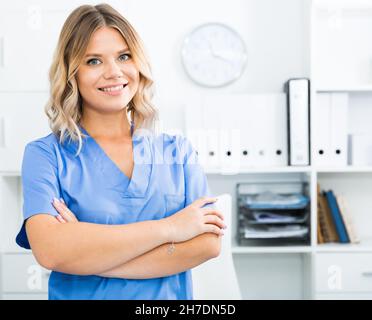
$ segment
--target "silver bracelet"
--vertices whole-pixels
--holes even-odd
[[[169,255],[173,253],[175,251],[175,247],[174,242],[173,240],[172,243],[168,246],[168,250],[167,251]]]

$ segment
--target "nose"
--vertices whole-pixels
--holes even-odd
[[[115,62],[117,61],[113,61],[106,63],[106,67],[104,71],[104,78],[107,79],[118,78],[122,76],[123,74],[122,70],[121,70],[119,65]]]

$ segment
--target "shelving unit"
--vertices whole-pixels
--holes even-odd
[[[302,279],[301,286],[294,286],[289,290],[297,290],[297,297],[316,299],[372,299],[372,287],[363,283],[371,283],[367,276],[371,274],[372,266],[363,263],[372,257],[372,214],[368,208],[372,208],[372,165],[354,165],[347,163],[340,165],[316,165],[312,160],[312,165],[305,167],[293,167],[241,168],[237,174],[231,176],[220,174],[218,170],[206,170],[212,186],[218,192],[232,192],[234,183],[260,179],[266,177],[276,177],[285,181],[289,175],[300,174],[307,178],[311,186],[311,243],[307,246],[239,246],[236,237],[236,221],[232,226],[235,233],[232,239],[232,251],[244,297],[255,297],[255,293],[261,292],[262,297],[275,298],[275,287],[271,296],[262,293],[260,281],[264,281],[260,268],[264,268],[268,278],[287,277],[285,270],[278,271],[264,267],[266,259],[275,261],[274,257],[287,261],[289,273],[295,270],[294,274]],[[362,131],[372,133],[370,122],[372,118],[372,46],[366,43],[372,34],[372,3],[364,1],[306,1],[309,7],[310,70],[312,107],[316,101],[316,96],[320,94],[343,93],[348,94],[348,134]],[[354,224],[361,243],[353,244],[317,244],[317,182],[325,189],[332,189],[337,193],[341,193],[347,200]],[[346,20],[342,28],[337,31],[340,35],[335,35],[332,23],[331,30],[327,29],[327,13],[333,19],[336,11],[337,19]],[[243,266],[247,268],[250,263],[257,267],[248,270],[260,280],[255,281],[239,272]],[[343,63],[336,59],[332,60],[338,51],[348,52],[342,55]],[[360,57],[362,51],[369,55],[371,63]],[[314,114],[312,110],[312,138],[314,142]],[[283,298],[292,298],[291,292],[284,290]],[[353,42],[351,51],[346,49],[354,37],[358,39]],[[364,66],[355,71],[356,61]],[[336,70],[341,65],[342,72],[331,73]],[[233,218],[238,215],[233,207]],[[344,66],[350,66],[349,70],[344,72]],[[312,145],[312,158],[316,151]],[[359,29],[363,26],[369,26],[369,28]],[[353,77],[347,76],[350,71]],[[360,285],[351,285],[355,282]],[[348,35],[344,39],[343,34]],[[336,37],[337,41],[331,41]]]

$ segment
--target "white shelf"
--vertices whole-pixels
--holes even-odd
[[[243,174],[266,173],[308,173],[313,171],[319,173],[372,173],[372,166],[352,166],[316,167],[312,166],[296,167],[289,167],[271,167],[249,168],[244,168],[237,172],[233,173],[227,173],[223,171],[214,169],[204,169],[205,173],[209,175],[236,175]]]
[[[248,246],[232,246],[232,254],[246,254],[269,253],[308,253],[312,252],[323,253],[339,253],[346,252],[350,253],[355,252],[355,253],[362,252],[372,253],[372,240],[366,240],[361,243],[357,244],[347,244],[333,243],[316,245],[315,247],[307,246],[267,246],[269,247],[259,246],[261,247],[255,246],[250,247]]]
[[[233,173],[228,173],[224,170],[215,169],[211,169],[205,168],[204,170],[206,174],[214,175],[231,175],[244,174],[265,173],[300,173],[311,172],[311,167],[309,166],[298,167],[292,166],[287,166],[285,167],[258,167],[246,168],[242,168],[238,171]]]
[[[319,173],[372,173],[372,166],[345,166],[340,167],[334,166],[336,167],[322,167],[314,168],[315,171]]]
[[[233,254],[264,253],[308,253],[312,251],[311,246],[270,246],[266,247],[262,246],[251,246],[253,247],[245,246],[233,246],[232,248],[232,252]]]
[[[334,243],[320,244],[313,246],[261,246],[240,246],[236,245],[232,246],[232,254],[265,253],[304,253],[315,252],[324,253],[353,252],[365,252],[372,253],[372,238],[367,238],[356,244],[348,244]]]
[[[315,91],[319,93],[324,92],[371,92],[372,94],[372,84],[368,84],[366,85],[355,85],[335,86],[323,86],[315,89]]]
[[[362,239],[361,243],[355,244],[346,244],[334,243],[320,244],[316,246],[315,251],[318,252],[326,252],[330,253],[345,252],[367,252],[372,253],[372,239]]]

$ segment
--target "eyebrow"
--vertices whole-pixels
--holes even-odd
[[[100,54],[92,53],[88,53],[90,54],[86,54],[85,57],[91,56],[102,57],[102,55]],[[117,54],[121,54],[126,52],[129,51],[129,48],[128,48],[121,50],[117,52]]]

